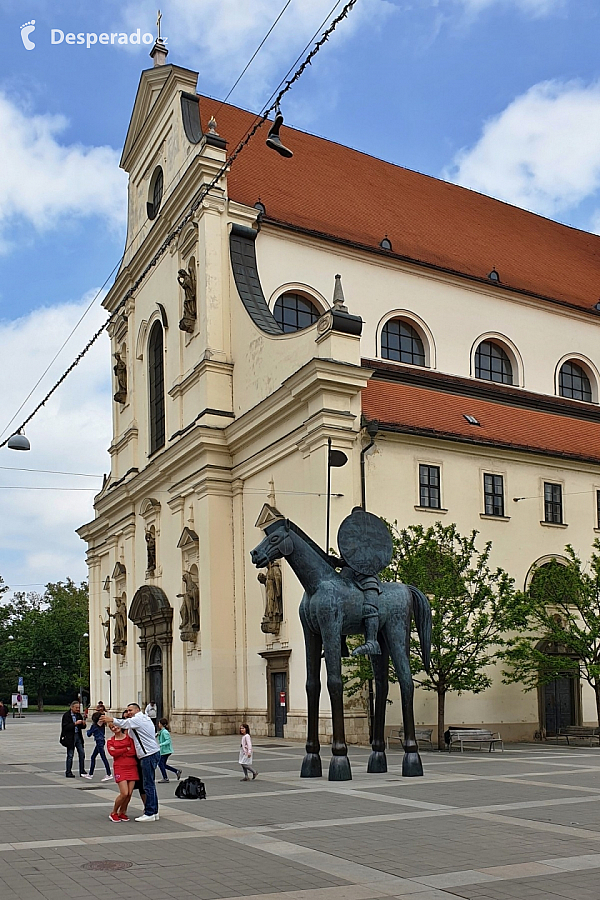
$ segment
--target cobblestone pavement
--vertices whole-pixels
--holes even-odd
[[[207,801],[185,801],[174,798],[175,783],[159,784],[160,822],[111,824],[108,818],[116,786],[101,782],[102,765],[92,781],[64,779],[64,751],[58,743],[59,715],[9,719],[7,731],[0,731],[0,900],[55,900],[106,897],[108,890],[126,898],[152,897],[169,900],[220,900],[243,897],[265,900],[379,900],[415,896],[415,900],[542,900],[600,900],[600,748],[514,745],[502,752],[422,753],[426,776],[419,779],[401,779],[401,752],[389,752],[387,775],[366,775],[367,749],[351,748],[354,781],[340,784],[298,778],[303,745],[263,737],[255,740],[255,763],[260,773],[257,781],[240,784],[237,737],[209,738],[175,735],[173,763],[206,781]],[[139,815],[139,799],[129,808]],[[323,747],[324,770],[330,753]]]

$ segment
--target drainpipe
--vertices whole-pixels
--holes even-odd
[[[370,438],[370,442],[361,450],[360,459],[361,485],[361,489],[362,509],[366,511],[366,493],[365,470],[365,458],[367,451],[371,449],[374,445],[376,436],[379,430],[379,424],[378,420],[372,420],[365,423],[365,428],[367,433]]]

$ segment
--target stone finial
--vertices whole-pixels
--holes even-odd
[[[208,123],[208,133],[218,136],[217,123],[215,118],[212,114]]]
[[[348,312],[347,306],[345,304],[345,300],[341,280],[341,275],[337,274],[335,277],[335,283],[333,295],[333,309],[338,312]]]
[[[153,47],[149,54],[154,63],[154,67],[162,66],[166,64],[166,58],[169,52],[162,38],[158,37],[155,42]]]

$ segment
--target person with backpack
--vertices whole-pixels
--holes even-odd
[[[61,723],[61,733],[59,742],[67,749],[65,778],[74,778],[72,771],[73,757],[76,749],[79,761],[79,772],[80,776],[85,775],[85,756],[84,741],[82,732],[85,727],[85,720],[80,711],[80,704],[78,700],[72,702],[68,710],[63,715]]]
[[[159,721],[158,739],[160,751],[160,756],[159,767],[163,777],[160,783],[169,783],[167,770],[176,774],[177,780],[181,777],[182,769],[177,769],[167,765],[167,761],[173,751],[172,743],[170,734],[168,730],[168,720],[162,717]]]
[[[93,737],[95,742],[95,747],[90,759],[89,773],[81,776],[91,781],[93,777],[97,755],[99,755],[103,762],[106,770],[106,774],[102,781],[107,781],[112,780],[110,765],[106,757],[105,750],[105,727],[98,724],[102,713],[97,711],[92,716],[92,724],[87,733],[87,737]]]
[[[239,762],[244,772],[244,778],[240,781],[249,781],[248,773],[252,773],[252,780],[256,779],[258,772],[252,766],[252,761],[253,751],[249,728],[248,724],[244,723],[240,726],[241,741],[239,758]]]

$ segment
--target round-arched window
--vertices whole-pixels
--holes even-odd
[[[285,333],[294,332],[309,327],[320,317],[321,312],[307,296],[298,293],[286,292],[278,297],[273,308],[273,314],[276,321]]]
[[[158,214],[161,205],[163,192],[163,171],[161,167],[157,166],[151,178],[147,206],[147,214],[149,219],[154,219]]]
[[[426,366],[424,345],[422,339],[414,327],[402,319],[391,319],[384,326],[381,333],[381,356],[386,359],[421,366]]]
[[[567,361],[561,367],[559,373],[559,396],[582,401],[592,402],[592,392],[590,380],[582,367],[573,361]]]
[[[490,341],[482,341],[477,348],[475,355],[475,376],[481,379],[499,383],[509,384],[513,384],[513,374],[511,362],[507,354],[502,347],[497,344]]]

